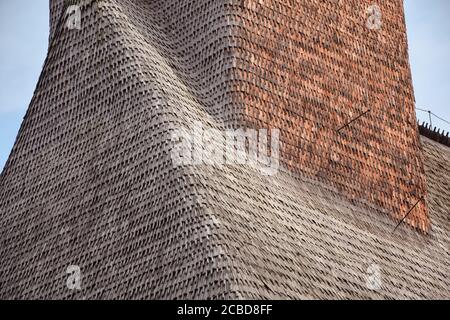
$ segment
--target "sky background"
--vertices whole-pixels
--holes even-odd
[[[32,96],[46,55],[48,40],[48,0],[0,0],[0,157],[0,172],[2,169],[12,148],[22,120]],[[450,0],[404,0],[408,31],[409,49],[416,100],[418,108],[430,110],[445,119],[450,120],[450,20],[447,16],[450,12]],[[433,125],[450,132],[450,125],[433,117]],[[428,121],[428,114],[417,110],[418,119]]]

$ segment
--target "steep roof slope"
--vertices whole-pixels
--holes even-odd
[[[325,186],[313,181],[298,180],[286,173],[277,176],[269,181],[237,169],[225,174],[216,172],[212,174],[211,185],[223,185],[217,191],[221,198],[210,203],[225,229],[223,246],[235,269],[239,296],[246,298],[359,298],[391,299],[450,298],[450,262],[449,258],[450,210],[449,166],[450,149],[422,137],[429,191],[430,215],[433,227],[428,235],[419,234],[403,224],[393,233],[398,222],[375,210],[359,205],[353,205]],[[381,286],[378,290],[372,290],[369,284],[374,268],[380,272]]]
[[[234,68],[233,44],[229,25],[218,24],[207,39],[197,38],[183,48],[185,34],[174,36],[161,26],[161,13],[150,6],[156,2],[132,0],[111,0],[107,2],[82,1],[84,29],[52,32],[52,43],[43,72],[12,152],[0,179],[0,298],[375,298],[449,298],[449,156],[449,149],[427,139],[422,139],[428,183],[431,230],[426,236],[403,224],[392,234],[398,221],[368,202],[351,202],[327,184],[297,175],[282,167],[276,176],[264,177],[251,167],[240,165],[208,166],[174,166],[171,157],[173,131],[180,128],[202,127],[221,129],[231,124],[240,125],[238,107],[229,90],[233,72],[222,72]],[[230,15],[226,1],[198,2],[194,5],[203,6],[196,16],[182,17],[193,21],[221,20]],[[79,265],[82,277],[81,290],[70,290],[66,285],[67,267]],[[213,56],[203,56],[196,45],[205,41],[221,53]],[[366,283],[374,276],[379,280],[374,287]],[[54,0],[52,10],[56,10],[61,1]]]

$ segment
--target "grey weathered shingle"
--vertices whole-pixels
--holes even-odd
[[[409,224],[429,218],[431,228],[426,235],[403,223],[393,234],[400,212],[393,212],[364,196],[354,199],[332,181],[294,173],[289,166],[284,166],[276,176],[266,177],[244,165],[173,167],[171,132],[182,127],[191,128],[197,123],[213,128],[238,127],[252,123],[245,120],[242,97],[236,92],[248,88],[236,70],[248,64],[236,61],[246,55],[245,51],[238,53],[240,38],[233,27],[242,23],[233,10],[243,7],[247,14],[254,14],[252,7],[269,1],[185,1],[182,8],[179,1],[112,0],[108,1],[82,1],[82,30],[64,30],[54,38],[61,0],[52,0],[52,45],[38,86],[19,133],[16,143],[0,179],[0,298],[384,298],[450,298],[449,225],[450,194],[449,181],[450,148],[422,137],[423,151],[409,144],[414,168],[418,168],[416,183],[421,192],[424,183],[420,158],[424,158],[429,216],[418,214]],[[82,275],[81,291],[71,291],[66,286],[68,265],[79,265]],[[409,142],[418,137],[414,122],[404,120],[406,126],[392,130],[390,140],[403,129]],[[382,283],[378,291],[366,284],[374,267],[379,268]],[[392,13],[390,24],[402,24],[399,13]],[[401,91],[410,98],[412,88],[407,84]],[[314,154],[301,159],[312,164],[317,158]],[[304,2],[311,12],[319,2]],[[309,101],[321,102],[311,91]],[[311,24],[307,16],[300,16],[304,24]],[[305,172],[319,170],[312,165]],[[403,175],[394,167],[392,174]],[[252,114],[260,116],[256,109],[250,109]],[[413,116],[412,109],[403,115]],[[346,185],[352,182],[344,175]]]

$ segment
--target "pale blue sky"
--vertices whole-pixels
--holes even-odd
[[[0,171],[4,165],[13,145],[23,117],[33,94],[45,58],[48,42],[48,0],[0,0],[0,156]],[[448,16],[450,12],[450,0],[405,0],[406,16],[407,21],[410,55],[417,107],[428,109],[450,121],[450,20]],[[433,124],[450,132],[450,125],[433,118]],[[428,120],[428,114],[417,111],[419,119]]]

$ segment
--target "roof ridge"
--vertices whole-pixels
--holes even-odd
[[[434,128],[430,125],[428,123],[424,122],[421,124],[418,122],[419,131],[421,135],[426,137],[432,140],[442,144],[446,146],[450,147],[450,139],[449,132],[444,132],[446,131],[442,129],[442,133],[440,128],[434,127]]]

